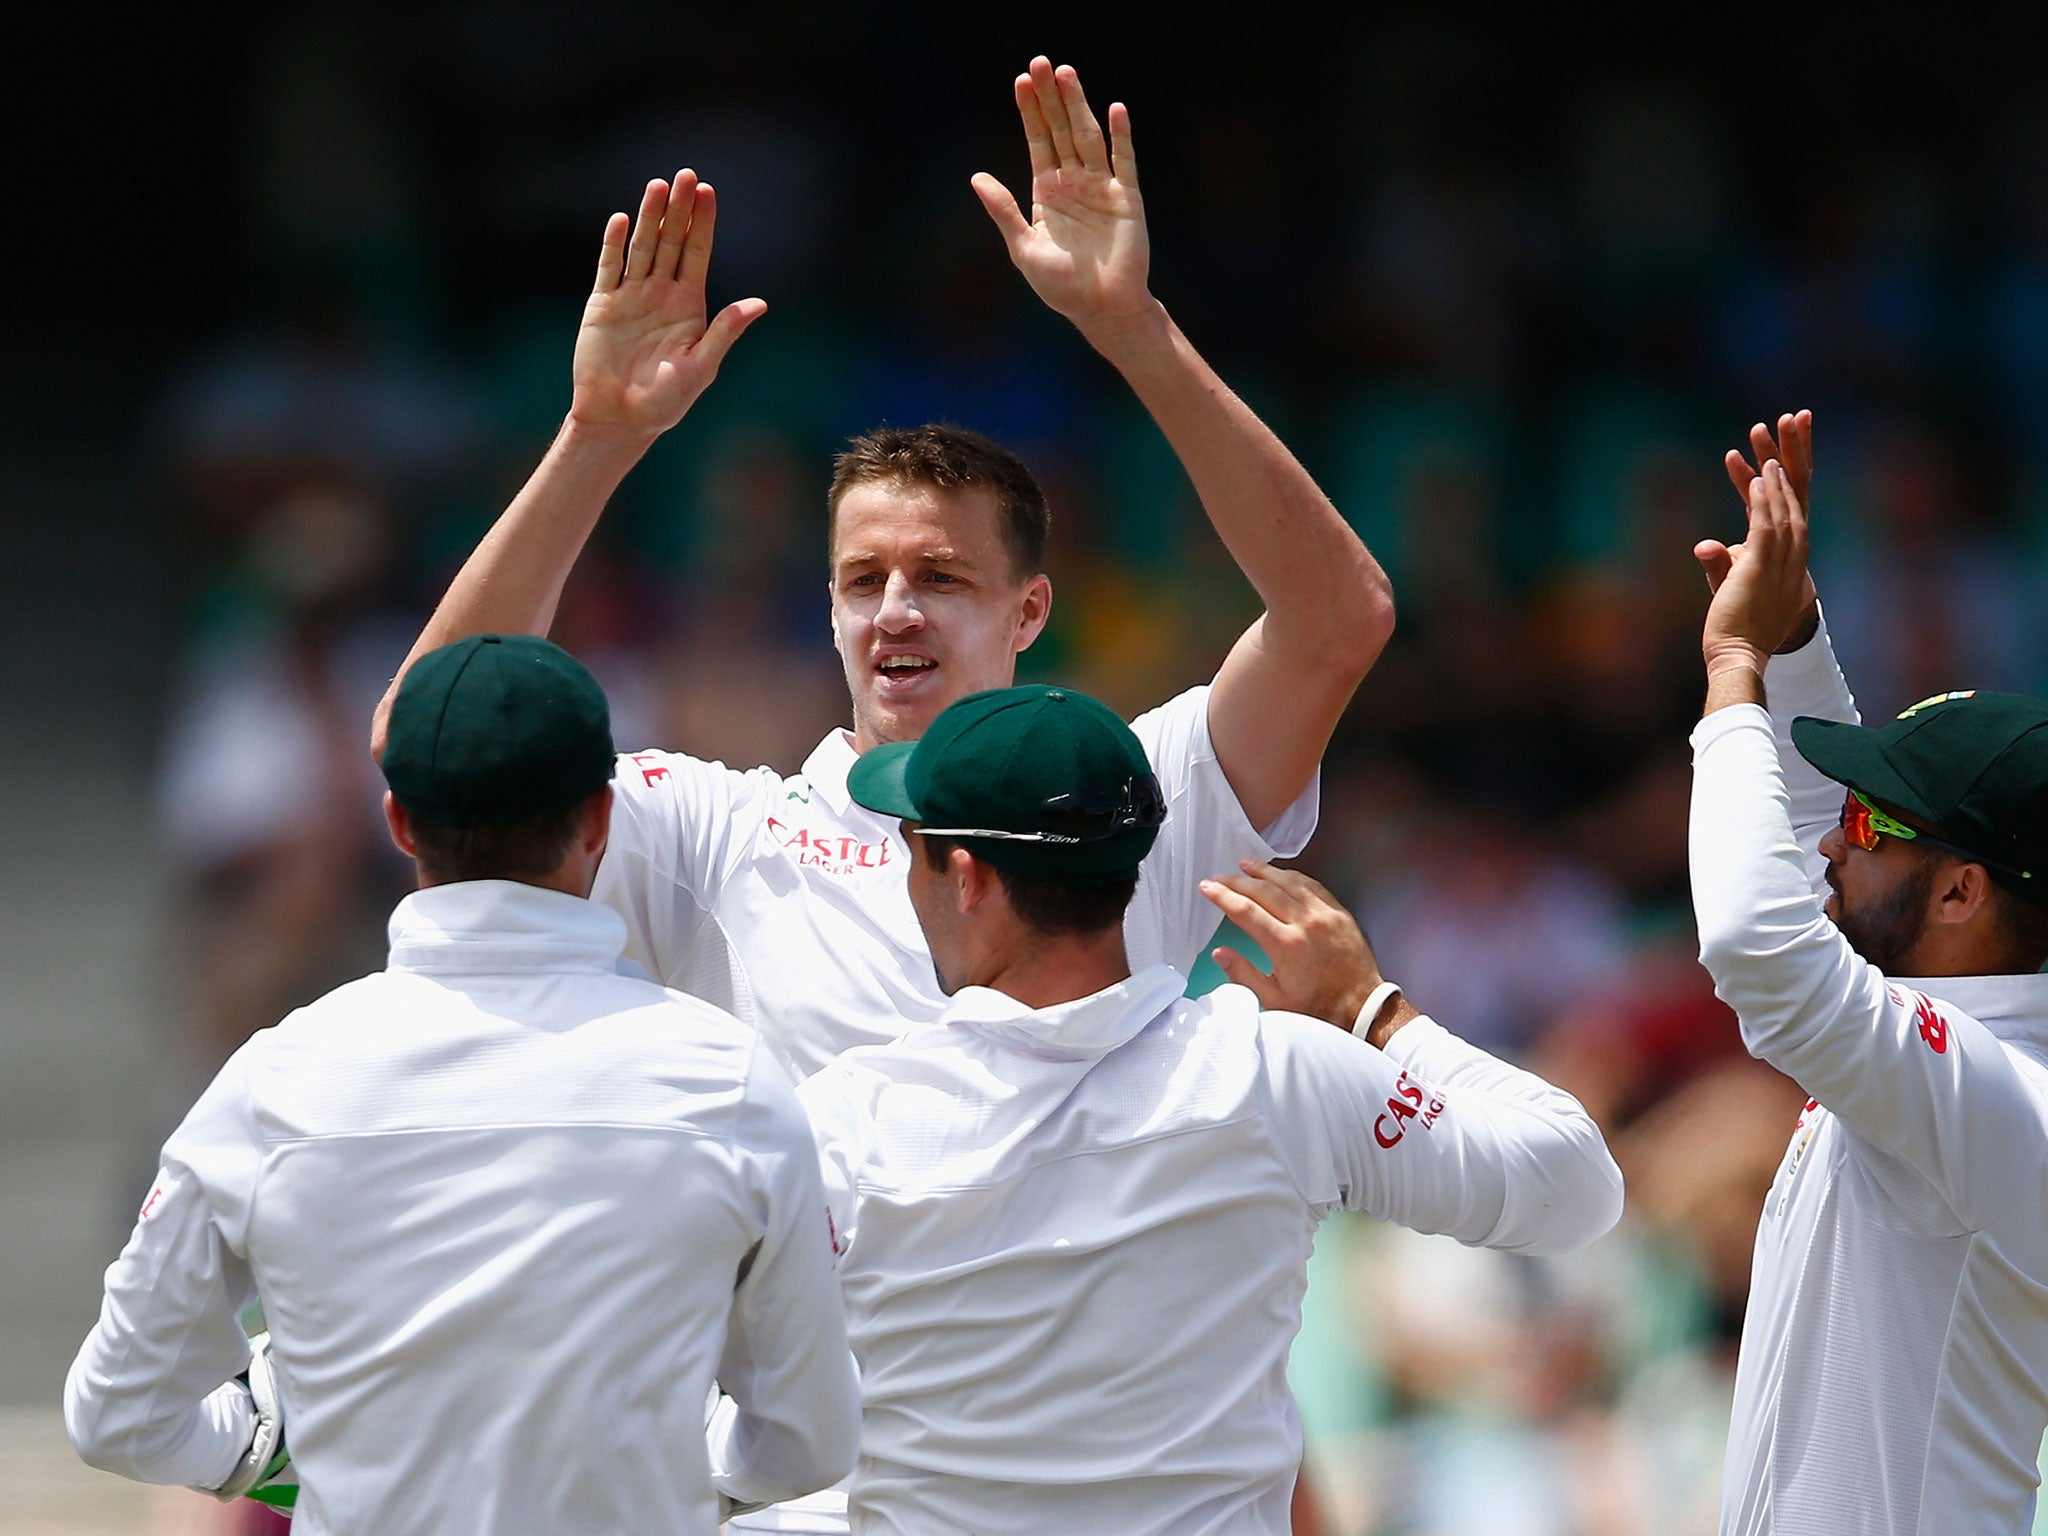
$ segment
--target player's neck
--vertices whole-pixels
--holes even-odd
[[[1000,956],[990,956],[985,975],[975,977],[974,984],[1000,991],[1031,1008],[1046,1008],[1084,998],[1127,979],[1131,975],[1120,924],[1094,935],[1063,935],[1037,939],[1014,946]]]

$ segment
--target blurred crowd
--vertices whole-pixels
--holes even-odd
[[[1319,477],[1394,577],[1401,630],[1349,713],[1324,767],[1322,828],[1300,863],[1358,908],[1388,974],[1448,1026],[1576,1091],[1603,1125],[1630,1182],[1623,1228],[1580,1257],[1527,1261],[1352,1222],[1324,1229],[1297,1365],[1313,1477],[1330,1533],[1677,1533],[1711,1530],[1754,1219],[1803,1095],[1749,1058],[1695,960],[1684,860],[1702,587],[1689,546],[1739,526],[1718,459],[1758,417],[1805,405],[1817,411],[1816,570],[1840,655],[1868,719],[1950,686],[2048,691],[2039,583],[2048,554],[2048,98],[1994,92],[1939,135],[1876,132],[1853,89],[1812,84],[1800,167],[1760,162],[1741,104],[1701,68],[1581,73],[1537,121],[1513,49],[1415,22],[1337,40],[1348,95],[1291,110],[1285,73],[1251,79],[1252,111],[1177,96],[1160,61],[1102,50],[1076,59],[1094,91],[1131,101],[1154,231],[1155,287],[1193,338]],[[721,33],[718,81],[655,90],[662,54],[693,43],[656,13],[427,6],[395,37],[361,14],[323,11],[272,28],[248,83],[252,305],[197,342],[160,385],[147,427],[151,486],[175,529],[185,621],[159,782],[192,1087],[253,1029],[382,957],[382,921],[407,872],[385,844],[366,742],[371,709],[452,570],[533,464],[567,401],[568,350],[604,213],[684,163],[721,189],[714,298],[761,292],[772,305],[700,405],[627,483],[570,587],[555,633],[611,692],[618,741],[791,771],[846,704],[825,621],[824,492],[835,444],[876,422],[960,421],[1021,451],[1052,496],[1054,619],[1022,675],[1071,682],[1134,712],[1206,678],[1256,608],[1160,437],[1110,372],[1028,295],[965,186],[975,168],[1023,182],[1001,51],[972,76],[909,36],[887,50],[897,84],[851,124],[833,35],[789,55]]]

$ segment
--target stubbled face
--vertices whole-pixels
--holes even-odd
[[[1888,975],[1916,975],[1911,958],[1927,925],[1929,900],[1938,862],[1898,839],[1885,837],[1874,851],[1850,846],[1838,826],[1824,833],[1818,848],[1828,862],[1826,880],[1831,892],[1823,909],[1861,957]]]
[[[945,489],[919,484],[872,482],[854,486],[842,496],[835,515],[831,568],[831,623],[852,699],[856,749],[920,737],[945,705],[973,691],[1011,685],[1016,656],[1038,636],[1049,610],[1051,585],[1042,574],[1019,579],[1001,539],[994,494],[982,488]]]

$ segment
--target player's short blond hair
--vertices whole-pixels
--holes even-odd
[[[1051,516],[1043,492],[1032,473],[1017,455],[979,433],[947,423],[930,423],[912,428],[882,427],[854,437],[836,458],[828,499],[829,537],[836,537],[836,513],[843,496],[855,486],[875,483],[931,486],[941,489],[986,488],[994,495],[1000,535],[1019,581],[1042,572]]]

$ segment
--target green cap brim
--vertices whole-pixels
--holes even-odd
[[[1791,728],[1793,744],[1803,757],[1828,778],[1863,793],[1871,800],[1938,826],[1940,814],[1925,803],[1920,793],[1905,780],[1885,756],[1880,729],[1810,717],[1796,717]]]
[[[896,742],[879,745],[860,755],[847,775],[848,793],[855,802],[878,813],[911,820],[922,819],[905,781],[909,759],[916,746],[915,742]]]

